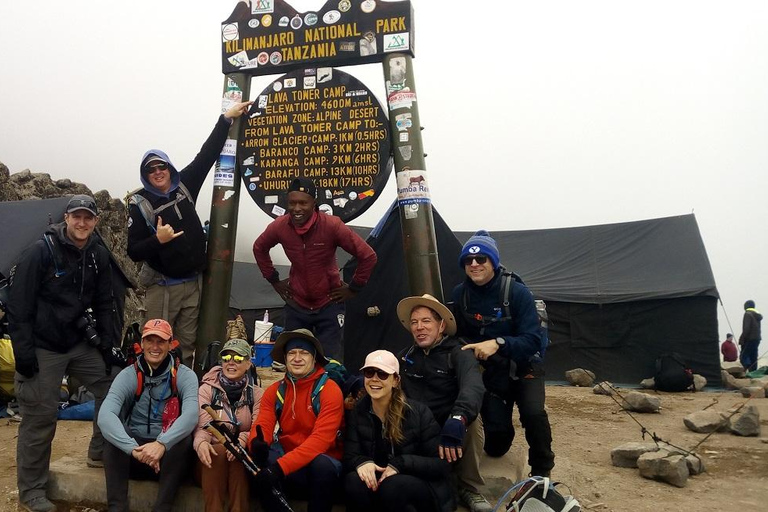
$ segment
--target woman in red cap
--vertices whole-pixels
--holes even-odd
[[[408,510],[429,511],[453,511],[456,507],[448,481],[449,464],[438,456],[440,429],[428,407],[414,401],[407,401],[400,385],[399,362],[391,351],[377,350],[368,355],[362,368],[367,395],[359,401],[348,417],[345,442],[344,467],[348,473],[345,480],[345,491],[348,511],[397,511]]]

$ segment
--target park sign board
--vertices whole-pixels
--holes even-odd
[[[331,67],[381,62],[388,53],[404,53],[414,56],[413,10],[409,0],[392,1],[372,0],[328,0],[320,10],[300,13],[283,0],[252,0],[239,2],[230,17],[222,23],[222,55],[223,73],[243,73],[253,76],[283,73],[304,67]]]
[[[239,155],[244,183],[252,198],[263,211],[274,218],[283,215],[287,208],[287,190],[294,179],[301,177],[311,179],[317,187],[316,203],[321,212],[338,216],[345,222],[352,220],[371,206],[385,186],[392,168],[390,153],[389,122],[382,107],[374,95],[356,78],[336,68],[300,68],[277,78],[258,96],[241,127]]]

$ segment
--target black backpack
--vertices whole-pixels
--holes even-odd
[[[654,377],[655,389],[662,391],[673,392],[685,391],[693,389],[693,372],[686,364],[680,355],[673,353],[668,353],[658,357],[656,361],[656,372]]]

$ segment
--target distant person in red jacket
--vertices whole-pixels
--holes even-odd
[[[285,309],[285,330],[310,329],[322,344],[325,355],[332,358],[340,359],[342,355],[341,343],[343,332],[345,309],[344,302],[352,297],[366,285],[377,260],[376,254],[370,246],[338,217],[321,213],[316,203],[316,187],[311,180],[304,178],[295,178],[288,189],[288,212],[274,220],[256,240],[253,245],[253,253],[264,278],[268,280],[287,305]],[[357,259],[357,267],[350,284],[342,282],[335,255],[337,247],[342,248]],[[269,254],[270,249],[280,243],[291,263],[289,278],[281,280]]]
[[[723,360],[726,362],[734,362],[738,360],[738,350],[734,341],[732,333],[728,333],[726,339],[721,346],[721,352],[723,356]]]

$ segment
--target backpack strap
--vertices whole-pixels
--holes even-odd
[[[313,411],[316,417],[319,415],[321,405],[319,396],[329,378],[328,373],[323,373],[315,383],[311,396],[311,402]],[[276,393],[275,410],[277,420],[279,421],[283,409],[287,387],[285,379],[283,379],[278,386]]]
[[[66,263],[61,248],[59,244],[50,233],[44,233],[42,238],[48,249],[49,261],[47,264],[53,264],[54,268],[54,276],[57,278],[65,276],[67,274],[66,267]],[[94,264],[95,262],[95,255],[94,257]]]
[[[156,232],[156,216],[163,211],[173,206],[179,219],[183,218],[182,214],[177,205],[184,200],[188,200],[192,203],[192,196],[189,190],[182,181],[179,181],[176,196],[173,201],[168,202],[154,209],[148,200],[139,193],[145,189],[138,189],[131,194],[128,203],[137,206],[148,227],[154,232]]]

